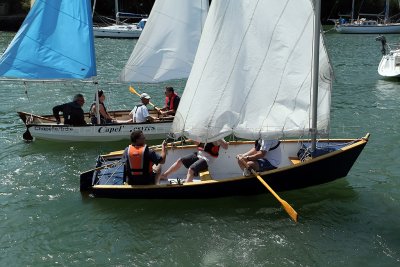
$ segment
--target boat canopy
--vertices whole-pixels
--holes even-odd
[[[283,1],[270,0],[260,1],[225,1],[212,1],[192,70],[184,91],[173,123],[172,132],[176,137],[184,135],[192,139],[205,142],[214,141],[232,134],[238,137],[247,139],[270,138],[279,138],[283,136],[297,136],[308,135],[311,127],[312,73],[313,58],[314,16],[313,3],[309,0]],[[324,42],[322,37],[320,43],[319,63],[318,124],[318,133],[328,132],[330,117],[330,105],[332,82],[332,72]]]
[[[0,76],[8,78],[27,79],[43,80],[52,79],[84,79],[96,76],[96,66],[90,0],[36,0],[30,11],[16,35],[0,59]]]

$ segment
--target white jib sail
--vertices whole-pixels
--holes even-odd
[[[154,5],[151,12],[147,23],[135,47],[120,76],[120,80],[126,82],[159,82],[167,80],[187,78],[190,73],[208,11],[208,0],[157,0]]]
[[[313,24],[314,12],[311,0],[241,0],[227,0],[223,1],[212,1],[194,64],[174,120],[172,131],[176,136],[185,135],[196,140],[212,141],[233,133],[238,137],[250,139],[265,138],[276,138],[284,136],[298,136],[308,134],[311,124]],[[318,131],[327,131],[329,126],[330,112],[330,101],[332,82],[332,73],[324,43],[321,37],[320,56],[318,119]]]

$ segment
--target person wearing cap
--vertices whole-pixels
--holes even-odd
[[[141,93],[140,98],[142,103],[138,105],[137,104],[129,114],[133,118],[127,122],[141,123],[149,121],[154,121],[154,118],[150,116],[150,115],[147,108],[147,104],[149,104],[151,97],[146,93]]]
[[[178,107],[180,101],[180,97],[175,93],[173,87],[168,86],[166,87],[165,88],[165,106],[162,108],[155,108],[160,115],[167,116],[174,116]]]
[[[58,124],[61,122],[59,113],[62,112],[63,114],[64,120],[64,124],[66,124],[74,126],[79,126],[86,125],[86,122],[84,118],[84,112],[82,108],[85,102],[85,100],[82,94],[76,94],[74,97],[72,102],[67,103],[53,107],[53,115],[55,118]]]

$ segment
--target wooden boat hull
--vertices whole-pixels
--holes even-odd
[[[23,112],[17,112],[27,128],[27,132],[23,134],[24,139],[30,141],[34,138],[45,140],[54,141],[95,142],[103,142],[114,141],[129,140],[131,131],[141,130],[145,133],[148,140],[164,139],[169,132],[172,124],[172,117],[164,118],[152,123],[116,123],[100,125],[94,125],[90,124],[83,126],[73,126],[61,124],[57,124],[54,117],[51,115],[40,116]],[[114,117],[118,119],[127,120],[129,119],[129,110],[123,111],[114,111],[108,112]],[[89,124],[89,115],[85,113],[85,119]],[[150,115],[157,116],[153,110]]]
[[[212,198],[242,195],[255,195],[267,192],[264,186],[253,176],[245,177],[240,174],[235,177],[189,183],[185,184],[167,184],[142,186],[120,185],[94,185],[93,182],[97,178],[94,170],[81,174],[80,178],[81,182],[81,191],[91,194],[96,197],[117,198],[155,198],[159,199],[170,198],[176,199],[185,198]],[[286,191],[299,189],[326,183],[346,176],[368,141],[368,137],[357,140],[342,140],[342,142],[355,142],[338,150],[310,160],[294,164],[292,163],[274,170],[260,173],[261,177],[276,191]],[[222,168],[234,169],[237,164],[233,155],[242,149],[236,149],[233,153],[231,153],[227,158],[233,165],[226,164]],[[289,156],[293,156],[294,149],[300,140],[291,140],[282,142],[291,143],[292,149],[288,146]],[[229,149],[236,144],[230,143]]]

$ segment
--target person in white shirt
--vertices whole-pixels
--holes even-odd
[[[280,142],[279,140],[261,140],[257,140],[253,148],[246,153],[237,155],[236,157],[238,160],[239,167],[243,170],[243,175],[248,177],[251,173],[250,168],[258,172],[261,172],[278,168],[280,164],[281,160],[281,149],[279,148]],[[246,163],[244,165],[243,161]]]
[[[140,97],[142,104],[136,105],[133,109],[129,114],[133,118],[130,120],[126,122],[128,122],[141,123],[149,121],[154,121],[154,118],[150,116],[150,115],[147,108],[147,104],[149,104],[151,97],[146,93],[141,93]]]

